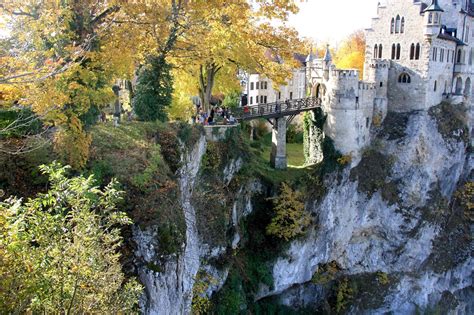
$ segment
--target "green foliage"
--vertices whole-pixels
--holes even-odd
[[[311,221],[309,214],[305,212],[302,193],[297,191],[293,191],[289,185],[283,182],[279,195],[274,200],[274,209],[275,215],[266,230],[269,235],[273,235],[286,241],[293,239],[306,233],[306,228],[310,225]]]
[[[159,224],[158,231],[159,254],[167,256],[172,254],[177,253],[181,250],[181,246],[184,240],[184,234],[176,223],[172,222],[164,223]]]
[[[332,261],[326,264],[319,265],[313,276],[311,281],[316,284],[324,285],[328,284],[332,281],[335,280],[338,274],[341,270],[339,266],[336,261]]]
[[[41,131],[42,124],[38,117],[29,109],[23,109],[19,110],[11,109],[6,110],[0,109],[0,139],[14,137],[21,137],[26,135],[37,134]]]
[[[206,294],[207,288],[211,285],[216,285],[217,281],[210,275],[204,271],[199,271],[195,278],[195,282],[193,288],[192,311],[193,314],[208,314],[209,311],[212,305],[211,301]]]
[[[99,108],[95,105],[91,105],[87,112],[83,114],[79,117],[85,129],[86,128],[87,129],[94,125],[98,122],[99,118],[100,112]]]
[[[238,107],[240,103],[240,99],[241,95],[239,91],[234,91],[229,93],[228,93],[225,97],[222,104],[223,107],[234,109]]]
[[[287,143],[293,143],[291,144],[299,143],[303,143],[304,137],[304,135],[302,131],[298,129],[296,125],[294,124],[290,124],[287,128]]]
[[[243,307],[247,307],[245,303],[246,299],[245,293],[243,290],[243,281],[240,275],[234,271],[231,271],[225,284],[223,288],[216,294],[215,301],[216,301],[214,310],[215,314],[221,315],[234,314],[240,314]]]
[[[0,234],[2,241],[0,245],[0,309],[8,313],[72,313],[76,314],[91,313],[129,313],[136,307],[142,289],[135,280],[127,281],[121,270],[119,248],[122,241],[119,226],[131,224],[131,220],[122,212],[116,211],[116,204],[123,193],[115,189],[114,181],[101,190],[95,187],[93,177],[85,177],[66,178],[67,168],[54,163],[48,166],[42,166],[40,170],[49,176],[51,185],[49,191],[25,202],[13,197],[0,204]]]
[[[377,281],[382,285],[386,285],[390,283],[390,280],[387,273],[380,271],[376,273]]]
[[[141,70],[139,75],[134,97],[132,102],[134,110],[139,119],[143,121],[167,121],[167,113],[166,109],[171,105],[173,89],[173,79],[171,73],[171,66],[166,62],[165,58],[161,57],[150,56],[147,60],[147,64]]]
[[[351,284],[347,278],[345,278],[339,282],[337,287],[336,290],[336,302],[335,309],[337,313],[342,313],[347,307],[351,302],[354,296],[355,292],[354,293],[354,288],[352,288]]]

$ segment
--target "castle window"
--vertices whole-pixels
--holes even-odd
[[[438,53],[437,52],[437,48],[433,48],[433,54],[432,59],[433,61],[437,61],[437,57]]]
[[[433,14],[431,13],[429,13],[429,16],[428,23],[431,24],[433,23]]]
[[[415,57],[415,46],[412,42],[410,49],[410,60],[413,60]]]
[[[465,40],[465,43],[468,43],[469,41],[469,30],[470,32],[469,26],[466,26],[465,38],[464,42]]]
[[[264,103],[264,96],[260,96],[260,103]]]
[[[401,22],[400,33],[404,33],[405,24],[405,20],[404,17],[402,17]]]
[[[383,49],[382,44],[379,45],[378,58],[382,59],[380,58],[382,58]]]
[[[438,13],[435,13],[434,18],[434,22],[436,25],[439,21],[439,17]]]
[[[250,85],[250,90],[254,90],[254,82],[251,82]]]
[[[366,128],[369,128],[369,121],[370,123],[369,117],[366,117]]]
[[[415,59],[418,60],[420,59],[420,55],[421,47],[419,43],[417,43],[416,46],[415,55]]]
[[[259,82],[256,82],[256,90],[259,90]]]
[[[462,53],[461,49],[459,49],[457,55],[457,63],[461,63],[461,59]]]
[[[376,59],[378,58],[378,45],[376,44],[374,48],[374,51],[373,58]]]
[[[391,59],[394,60],[396,55],[396,45],[394,44],[392,44],[392,46]]]
[[[250,97],[250,105],[254,104],[253,103],[253,97]]]
[[[383,87],[383,82],[380,82],[380,87]]]
[[[282,99],[281,98],[281,92],[278,92],[278,100]]]
[[[395,29],[395,33],[400,33],[400,17],[398,14],[396,18]]]
[[[267,96],[264,96],[264,103],[267,103]]]
[[[268,83],[269,82],[265,81],[265,89],[268,89]]]
[[[407,73],[403,73],[399,75],[398,82],[400,83],[411,83],[411,78]]]
[[[399,44],[397,44],[397,48],[396,59],[399,60],[401,55],[401,45]]]
[[[395,30],[395,20],[393,17],[391,20],[391,24],[390,33],[393,34]]]
[[[294,99],[293,98],[293,92],[290,92],[290,100]]]
[[[438,91],[437,90],[437,82],[435,79],[434,86],[434,92]]]

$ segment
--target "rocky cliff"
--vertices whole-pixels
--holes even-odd
[[[140,277],[146,289],[141,306],[145,314],[188,314],[196,304],[205,304],[205,311],[219,313],[240,312],[249,309],[271,313],[274,305],[283,305],[297,312],[348,313],[364,313],[373,314],[391,312],[403,314],[432,310],[471,315],[474,311],[472,241],[473,219],[460,193],[466,183],[472,182],[473,161],[469,149],[469,134],[462,109],[441,105],[427,112],[422,111],[403,114],[390,113],[381,126],[373,130],[372,145],[363,152],[362,159],[316,180],[310,168],[307,180],[292,182],[293,187],[306,191],[306,209],[313,217],[312,227],[305,236],[284,244],[260,241],[264,236],[255,234],[271,211],[264,210],[269,206],[266,198],[276,195],[276,186],[261,178],[248,164],[253,161],[230,154],[210,155],[209,145],[203,136],[190,152],[183,154],[183,165],[179,171],[180,201],[186,224],[186,237],[180,252],[166,257],[160,257],[155,227],[135,228],[133,238],[137,245],[135,254]],[[324,193],[315,193],[313,187],[324,185]],[[267,248],[258,248],[254,244],[266,244]]]

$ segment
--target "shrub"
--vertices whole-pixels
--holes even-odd
[[[309,214],[305,212],[302,194],[296,191],[293,191],[289,185],[283,182],[279,196],[274,199],[274,207],[275,215],[266,230],[269,235],[272,235],[287,241],[299,236],[306,234],[306,229],[310,224],[311,222]]]
[[[57,162],[47,166],[41,166],[41,171],[49,176],[51,186],[48,192],[40,194],[24,203],[21,199],[11,198],[4,202],[0,202],[0,280],[0,309],[6,313],[87,313],[130,313],[135,310],[142,287],[134,280],[127,281],[121,270],[119,248],[122,241],[120,226],[133,223],[124,213],[116,210],[116,204],[121,198],[122,192],[115,189],[115,182],[111,183],[102,190],[95,187],[93,177],[85,177],[66,178],[67,168],[61,167]]]

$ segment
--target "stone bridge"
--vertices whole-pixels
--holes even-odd
[[[239,109],[236,113],[237,120],[241,121],[245,121],[263,118],[268,120],[272,126],[272,147],[270,161],[272,166],[277,169],[287,169],[286,132],[287,127],[294,118],[294,117],[302,112],[313,110],[321,106],[321,99],[316,97],[309,97],[307,98],[297,99],[271,103],[246,106]]]

